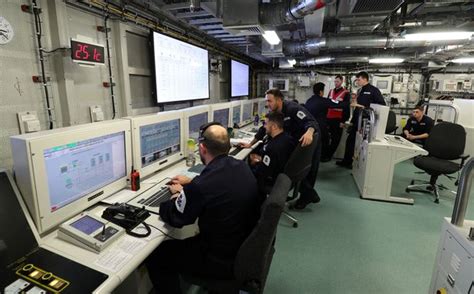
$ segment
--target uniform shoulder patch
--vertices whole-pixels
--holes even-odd
[[[175,201],[175,205],[177,209],[180,213],[183,213],[186,205],[186,197],[184,191],[185,190],[183,190]]]
[[[304,119],[306,116],[306,114],[302,111],[301,110],[297,112],[297,117],[300,119]]]
[[[269,166],[271,161],[270,157],[267,155],[266,154],[263,158],[262,162],[267,166]]]

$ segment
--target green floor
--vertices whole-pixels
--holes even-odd
[[[363,200],[359,199],[359,194],[349,170],[336,167],[332,161],[321,165],[316,188],[322,199],[321,203],[309,206],[306,210],[294,213],[300,223],[298,228],[294,228],[283,218],[279,226],[275,253],[266,286],[265,293],[271,294],[338,293],[427,293],[429,285],[439,239],[442,217],[451,216],[454,199],[454,194],[443,190],[439,204],[433,203],[433,198],[427,194],[412,193],[415,202],[413,206]],[[395,172],[392,195],[399,196],[406,195],[405,188],[412,178],[425,179],[427,175],[413,174],[417,170],[410,161],[398,165]],[[474,219],[474,199],[472,195],[466,219]],[[454,184],[444,177],[439,181],[455,190]]]

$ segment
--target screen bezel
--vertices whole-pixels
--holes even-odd
[[[113,121],[94,123],[81,126],[62,129],[34,139],[30,140],[30,151],[32,155],[32,166],[34,177],[35,189],[36,197],[33,197],[38,211],[38,217],[35,221],[37,224],[40,234],[49,230],[63,222],[67,219],[81,212],[127,186],[128,171],[131,170],[132,158],[131,129],[129,120],[117,120]],[[81,141],[124,131],[125,147],[125,175],[117,180],[86,194],[55,211],[51,211],[50,204],[48,182],[46,176],[46,169],[43,150],[66,144],[75,141]]]
[[[152,91],[153,91],[152,95],[154,99],[156,105],[161,106],[166,105],[170,105],[184,103],[192,101],[206,100],[210,100],[210,86],[211,88],[210,79],[210,66],[209,51],[203,47],[188,43],[168,35],[150,30],[150,45],[152,64],[153,64],[152,69],[152,76],[153,80],[152,85]],[[207,73],[208,87],[208,93],[207,97],[194,98],[190,99],[161,102],[158,99],[158,92],[156,80],[157,76],[156,71],[155,48],[154,43],[155,45],[155,34],[159,34],[187,44],[207,51],[208,75]]]
[[[250,76],[251,70],[250,65],[245,63],[240,62],[233,59],[230,59],[229,61],[230,67],[229,65],[230,69],[229,74],[230,78],[229,97],[232,98],[239,98],[248,97],[250,96],[251,88],[251,74]],[[242,64],[247,65],[248,67],[248,94],[246,95],[239,95],[233,96],[232,93],[232,84],[233,80],[232,71],[232,61]]]
[[[166,111],[153,114],[134,117],[130,117],[132,128],[132,139],[133,161],[133,167],[139,172],[141,177],[144,178],[184,158],[184,142],[185,144],[183,133],[184,130],[183,123],[184,125],[183,112],[179,110],[174,110],[172,111]],[[141,150],[140,131],[140,127],[152,124],[156,124],[170,120],[175,120],[180,119],[180,151],[172,155],[155,162],[144,167],[142,167],[141,160]]]

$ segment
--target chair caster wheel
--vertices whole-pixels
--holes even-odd
[[[413,180],[411,180],[410,185],[414,185],[415,183],[415,181]]]
[[[408,193],[411,191],[410,189],[406,188],[405,192]]]
[[[293,223],[293,228],[297,228],[298,227],[298,223]]]
[[[434,202],[438,204],[439,204],[439,199],[435,199]]]
[[[433,191],[433,188],[431,186],[427,186],[426,189],[426,190],[431,191]]]
[[[459,182],[460,181],[456,180],[455,185],[456,186],[458,186]]]

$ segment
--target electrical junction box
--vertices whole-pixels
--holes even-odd
[[[103,121],[104,119],[104,114],[102,109],[101,106],[95,105],[91,106],[90,105],[90,110],[91,120],[92,122],[96,122]]]
[[[24,112],[21,112],[17,113],[20,131],[21,134],[28,133],[36,132],[41,130],[40,122],[37,116],[37,112],[35,111],[28,111]]]

